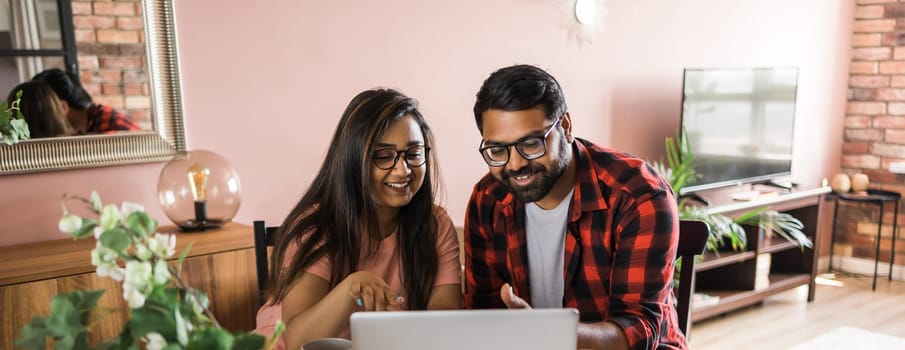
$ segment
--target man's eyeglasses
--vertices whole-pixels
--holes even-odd
[[[562,118],[555,120],[544,133],[542,136],[537,136],[529,137],[513,143],[498,145],[484,146],[483,140],[479,149],[485,161],[489,166],[496,167],[506,166],[510,158],[511,147],[514,146],[518,153],[526,160],[531,160],[539,158],[545,155],[546,151],[546,139]]]
[[[430,147],[420,145],[416,145],[407,148],[407,149],[398,151],[393,148],[385,148],[377,149],[373,154],[373,161],[374,165],[383,170],[388,170],[395,167],[401,155],[404,155],[404,161],[410,168],[419,167],[425,164],[428,158]]]

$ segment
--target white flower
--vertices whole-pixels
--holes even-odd
[[[121,216],[118,208],[115,205],[109,204],[104,206],[101,212],[100,221],[101,227],[106,230],[110,230],[117,227],[120,221]]]
[[[148,240],[148,248],[156,255],[160,257],[167,258],[171,257],[175,254],[176,240],[176,235],[156,233]]]
[[[165,285],[169,280],[171,276],[168,269],[168,266],[165,260],[158,260],[154,268],[154,283],[157,285]]]
[[[135,246],[135,254],[140,260],[145,261],[149,260],[153,255],[153,252],[145,245],[140,243],[136,243]]]
[[[97,265],[96,272],[99,277],[109,277],[117,281],[122,281],[124,277],[124,269],[114,264],[100,264],[102,265]]]
[[[152,267],[149,262],[131,261],[127,261],[125,269],[125,278],[123,284],[124,290],[134,290],[143,293],[148,293],[153,286],[149,283],[152,276]]]
[[[129,289],[124,288],[123,297],[127,301],[130,308],[134,309],[142,307],[144,305],[146,298],[144,294],[137,290],[129,288]]]
[[[104,232],[104,230],[103,228],[99,226],[95,226],[95,227],[93,230],[93,234],[95,238],[95,239],[99,240],[101,236]]]
[[[107,263],[114,263],[118,257],[118,253],[104,246],[100,241],[96,241],[96,248],[92,252],[92,264],[96,266],[100,264]]]
[[[61,217],[59,224],[59,230],[65,233],[70,234],[76,231],[81,228],[82,222],[81,217],[71,214],[66,214]]]
[[[144,211],[145,210],[143,206],[139,204],[124,201],[121,205],[120,209],[122,216],[124,219],[134,212]]]
[[[145,339],[147,343],[145,348],[148,350],[158,350],[163,349],[168,344],[161,334],[154,332],[146,334]]]

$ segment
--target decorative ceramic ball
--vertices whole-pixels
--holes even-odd
[[[839,193],[847,193],[851,188],[851,182],[847,174],[843,173],[836,173],[832,178],[830,185],[834,192]]]
[[[162,168],[158,181],[158,199],[163,210],[169,219],[185,231],[199,231],[212,228],[217,228],[231,221],[240,206],[241,187],[238,175],[225,159],[213,152],[204,150],[196,150],[177,155]]]
[[[858,173],[851,176],[851,190],[855,192],[866,192],[870,181],[867,175],[862,173]]]

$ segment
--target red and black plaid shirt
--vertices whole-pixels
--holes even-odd
[[[124,115],[111,107],[99,104],[92,104],[87,110],[87,123],[84,133],[106,133],[119,131],[142,130],[142,128],[133,122]]]
[[[572,152],[577,162],[576,183],[569,211],[565,246],[563,307],[578,309],[582,322],[611,321],[623,329],[631,349],[687,349],[685,337],[679,330],[672,287],[678,232],[676,201],[669,184],[641,159],[593,144],[577,138]],[[516,294],[531,303],[524,206],[503,186],[488,173],[475,187],[467,209],[465,228],[465,308],[504,308],[498,291],[504,283],[510,283]]]

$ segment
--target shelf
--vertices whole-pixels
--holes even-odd
[[[718,257],[713,253],[708,251],[695,266],[695,271],[699,272],[708,270],[723,266],[729,265],[755,258],[756,256],[756,252],[752,251],[730,252],[732,251],[720,252]]]
[[[788,241],[781,237],[774,237],[769,240],[763,241],[762,240],[758,248],[757,253],[773,253],[793,249],[797,249],[800,247],[794,242]]]
[[[769,286],[762,289],[754,290],[697,290],[696,293],[702,293],[714,296],[719,296],[721,300],[716,304],[698,307],[694,307],[692,311],[692,321],[696,321],[713,317],[726,312],[745,306],[757,303],[772,295],[804,285],[809,285],[811,277],[809,273],[788,274],[774,273],[769,276],[770,282]]]

